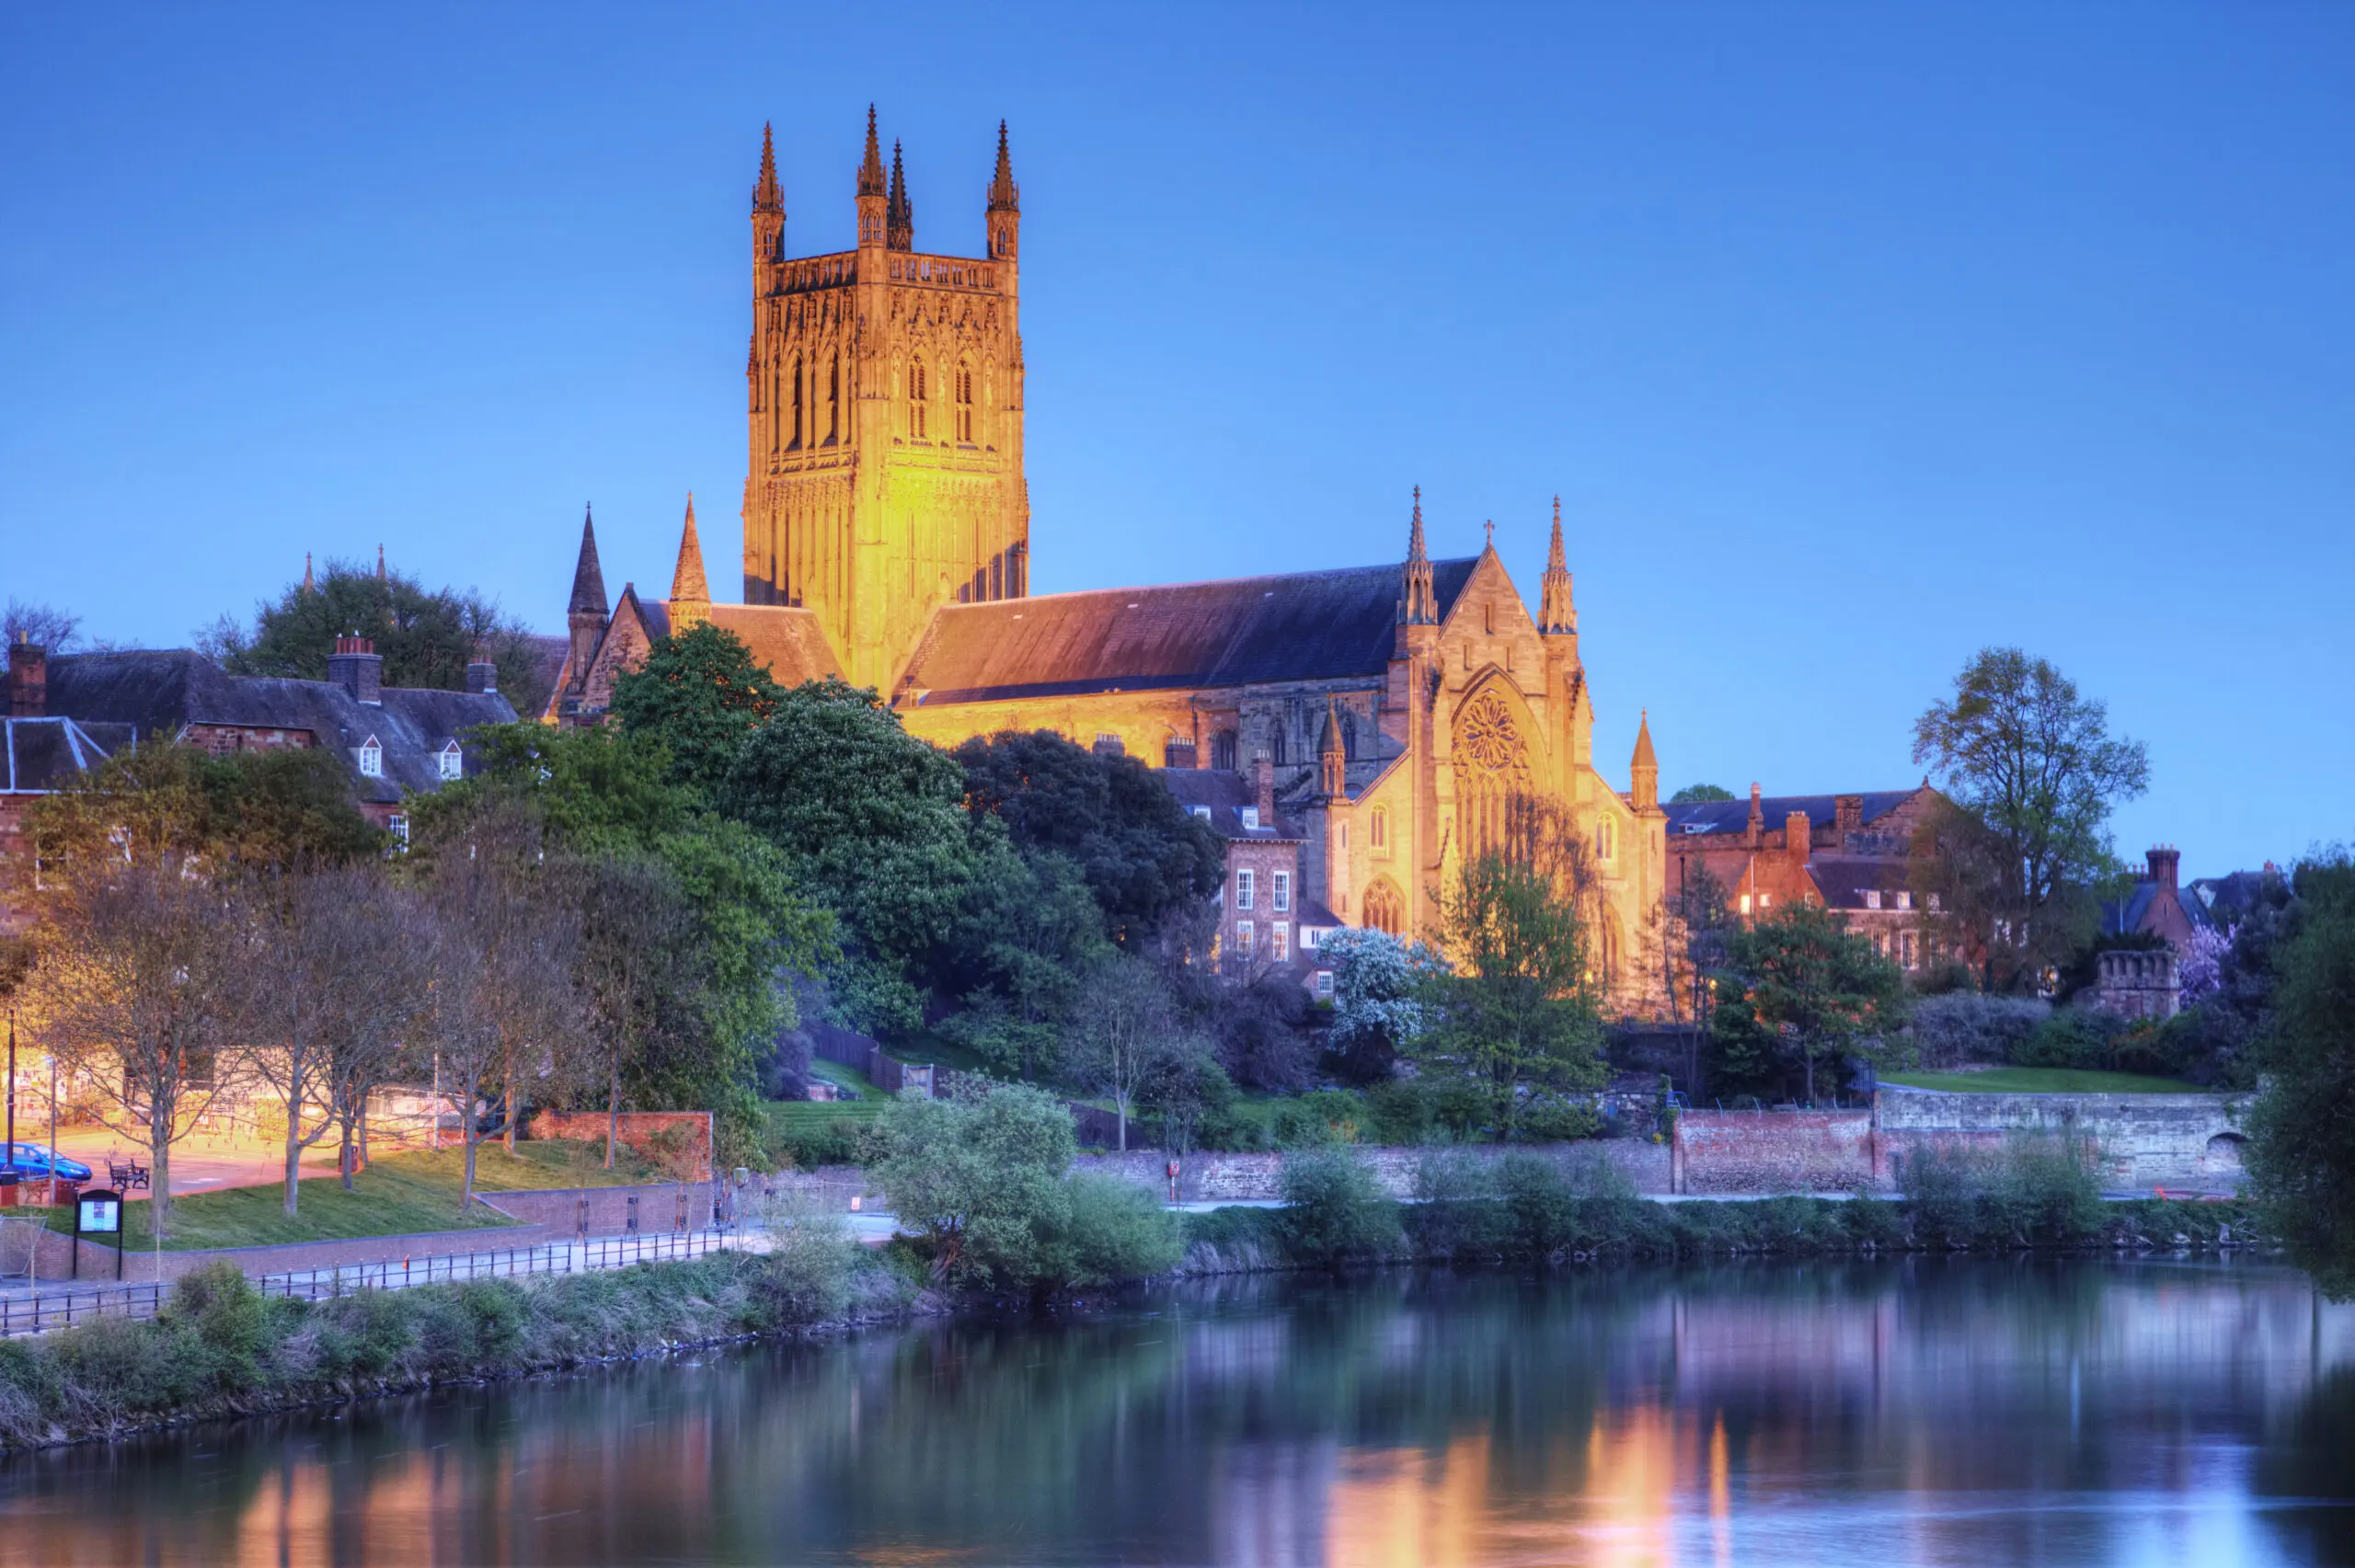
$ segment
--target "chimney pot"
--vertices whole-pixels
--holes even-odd
[[[478,658],[469,662],[466,668],[466,691],[476,694],[495,694],[497,691],[497,670],[494,663],[486,658]]]
[[[328,658],[328,681],[342,686],[358,702],[371,705],[381,704],[382,658],[373,651],[373,640],[354,635],[338,637],[334,653]]]
[[[2177,888],[2180,856],[2178,850],[2171,846],[2160,845],[2147,851],[2149,879],[2172,890]]]

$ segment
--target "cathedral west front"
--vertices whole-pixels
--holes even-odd
[[[984,200],[982,257],[919,252],[897,146],[887,177],[872,109],[856,183],[857,249],[799,258],[787,253],[785,196],[766,134],[752,203],[752,269],[741,604],[711,601],[691,504],[668,599],[640,599],[632,584],[609,606],[592,526],[585,524],[569,610],[570,647],[547,718],[593,723],[609,703],[612,680],[667,632],[706,620],[736,633],[782,683],[839,676],[882,694],[911,733],[945,747],[998,730],[1043,728],[1144,760],[1230,842],[1221,939],[1232,950],[1298,964],[1323,931],[1349,924],[1414,935],[1434,925],[1440,889],[1502,829],[1505,803],[1520,795],[1548,797],[1577,833],[1601,894],[1594,961],[1615,1011],[1652,1014],[1664,1001],[1665,823],[1648,728],[1635,726],[1626,789],[1603,776],[1557,501],[1537,613],[1532,614],[1489,540],[1476,556],[1432,557],[1419,493],[1403,518],[1367,530],[1405,543],[1403,560],[1330,570],[1036,596],[1028,592],[1029,516],[1023,463],[1023,361],[1018,323],[1019,199],[1003,126]]]

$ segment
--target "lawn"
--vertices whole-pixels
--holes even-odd
[[[263,1245],[306,1241],[467,1229],[496,1230],[511,1223],[479,1204],[463,1217],[457,1206],[465,1172],[462,1148],[380,1157],[356,1177],[350,1193],[333,1175],[305,1178],[301,1184],[297,1216],[291,1219],[282,1213],[282,1186],[274,1185],[183,1196],[174,1201],[173,1233],[164,1243],[167,1251]],[[603,1170],[602,1143],[532,1139],[511,1157],[501,1144],[486,1144],[477,1150],[477,1190],[482,1193],[622,1185],[661,1178],[629,1150],[621,1150],[615,1172]],[[135,1251],[153,1248],[146,1201],[123,1205],[125,1244]],[[47,1210],[52,1229],[71,1233],[71,1210]]]
[[[873,1099],[885,1098],[879,1087],[855,1068],[829,1060],[812,1058],[810,1066],[810,1077],[835,1086],[857,1099]]]
[[[2128,1073],[2097,1070],[2008,1067],[1964,1073],[1910,1072],[1880,1074],[1881,1082],[1899,1086],[1968,1093],[2207,1093],[2200,1086],[2177,1080]]]

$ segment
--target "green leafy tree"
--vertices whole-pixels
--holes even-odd
[[[1953,700],[1935,703],[1915,721],[1913,756],[1938,773],[1955,809],[1936,826],[1941,900],[1968,945],[1985,949],[1988,989],[2015,988],[2062,962],[2091,933],[2093,887],[2117,869],[2107,823],[2115,806],[2143,794],[2150,779],[2147,753],[2142,743],[2109,734],[2106,704],[2083,695],[2056,668],[2016,648],[1990,647],[1975,656],[1957,678]]]
[[[2298,868],[2294,887],[2305,912],[2296,934],[2280,950],[2271,1023],[2262,1047],[2269,1085],[2250,1113],[2248,1163],[2254,1193],[2292,1259],[2310,1272],[2324,1293],[2336,1301],[2355,1298],[2355,864],[2339,854],[2313,859]]]
[[[1426,1030],[1405,1047],[1425,1070],[1462,1074],[1485,1086],[1492,1122],[1499,1137],[1511,1138],[1521,1117],[1524,1094],[1558,1095],[1597,1088],[1606,1080],[1600,1004],[1591,957],[1591,885],[1576,835],[1556,807],[1525,798],[1511,804],[1506,839],[1497,849],[1469,857],[1442,899],[1442,945],[1453,967],[1427,977],[1424,989],[1430,1010]]]
[[[1686,786],[1677,791],[1671,798],[1671,804],[1697,804],[1732,801],[1738,797],[1731,791],[1713,784],[1703,783]]]
[[[965,741],[952,753],[965,773],[967,800],[977,819],[1003,820],[1016,847],[1028,857],[1045,851],[1066,858],[1079,867],[1115,942],[1132,951],[1174,912],[1215,894],[1223,875],[1223,847],[1208,826],[1191,816],[1142,762],[1126,755],[1100,755],[1051,731],[1006,731]]]
[[[1025,859],[1001,840],[982,850],[956,944],[956,982],[964,991],[968,1010],[949,1029],[982,1054],[995,1069],[1034,1078],[1059,1058],[1060,1031],[1079,1004],[1086,977],[1115,952],[1104,936],[1101,912],[1074,863],[1059,854],[1044,852]]]
[[[774,713],[782,690],[735,634],[707,623],[655,641],[641,663],[615,681],[612,711],[626,731],[657,738],[668,750],[672,777],[709,799],[716,794],[747,738]]]
[[[77,774],[59,792],[36,802],[26,813],[26,830],[45,859],[192,857],[196,864],[216,871],[231,866],[256,869],[349,864],[381,851],[385,838],[358,811],[350,777],[338,759],[321,749],[295,748],[218,756],[198,748],[151,739]]]
[[[1077,1150],[1071,1116],[1059,1101],[1029,1086],[996,1085],[979,1098],[965,1100],[902,1100],[890,1106],[877,1123],[877,1139],[885,1152],[873,1170],[901,1222],[930,1254],[936,1279],[984,1288],[1026,1289],[1054,1276],[1056,1239],[1069,1227],[1071,1197],[1063,1179]]]
[[[521,715],[536,715],[550,695],[544,658],[529,627],[474,589],[428,589],[408,574],[331,560],[313,589],[291,584],[274,600],[258,603],[250,626],[224,615],[199,636],[199,647],[234,674],[323,680],[338,636],[355,635],[370,637],[383,660],[385,685],[464,691],[466,667],[481,649],[497,668],[499,688]]]
[[[1801,1070],[1806,1103],[1814,1103],[1816,1063],[1848,1054],[1878,1055],[1902,1022],[1903,981],[1899,966],[1875,950],[1867,938],[1849,933],[1839,916],[1815,903],[1794,903],[1728,938],[1729,963],[1740,984],[1722,992],[1718,1007],[1724,1035],[1753,1050],[1769,1049]]]
[[[721,812],[750,826],[782,851],[798,886],[843,919],[844,960],[830,975],[830,989],[852,1023],[869,1029],[911,1030],[921,1023],[923,996],[964,910],[982,859],[964,811],[964,773],[949,757],[906,732],[871,692],[830,680],[783,692],[770,718],[749,736],[718,793]]]

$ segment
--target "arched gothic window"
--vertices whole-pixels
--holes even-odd
[[[835,444],[840,438],[841,364],[840,353],[836,352],[830,361],[827,398],[827,444]]]
[[[1597,855],[1600,862],[1606,865],[1613,864],[1615,860],[1615,820],[1606,813],[1599,818],[1597,832]]]
[[[1370,830],[1370,845],[1376,852],[1387,851],[1387,807],[1376,807],[1372,814]]]
[[[1396,936],[1403,935],[1406,920],[1404,900],[1397,888],[1386,878],[1377,878],[1366,891],[1364,908],[1364,926]]]
[[[799,448],[805,440],[803,369],[800,358],[797,355],[791,362],[790,418],[790,448]]]
[[[1234,731],[1221,731],[1213,735],[1212,741],[1212,768],[1231,772],[1235,770],[1237,763],[1237,738]]]
[[[1455,724],[1456,789],[1459,818],[1458,840],[1466,859],[1501,851],[1506,845],[1512,801],[1529,793],[1527,758],[1507,704],[1493,689],[1482,692],[1460,712]]]
[[[911,361],[908,372],[909,413],[909,432],[913,439],[922,440],[926,437],[926,394],[925,372],[923,361],[919,359]]]
[[[971,443],[974,439],[974,406],[972,372],[968,366],[959,365],[955,373],[956,438],[961,443]]]

